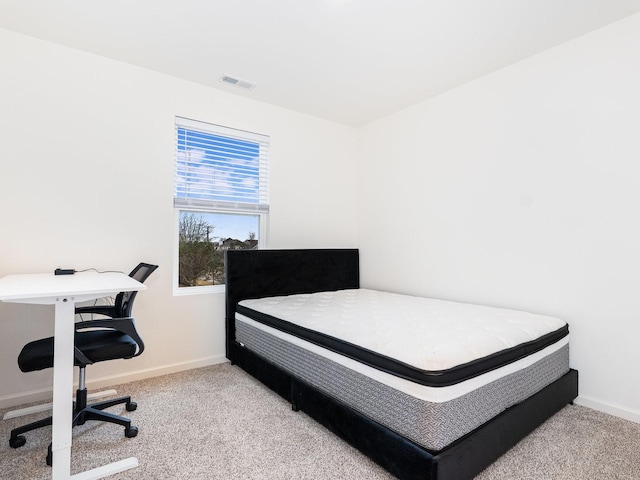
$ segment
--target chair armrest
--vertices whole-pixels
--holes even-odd
[[[106,329],[115,330],[124,333],[132,338],[138,344],[138,350],[134,355],[127,358],[132,358],[138,356],[143,352],[145,347],[142,339],[138,333],[135,326],[135,321],[133,317],[127,317],[123,318],[109,318],[84,321],[75,323],[75,330],[78,331],[86,329]]]
[[[116,308],[112,305],[91,305],[89,306],[84,306],[76,307],[75,314],[97,314],[107,316],[113,318],[117,316]]]

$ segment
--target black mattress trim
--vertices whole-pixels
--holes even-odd
[[[403,362],[329,335],[312,330],[238,304],[236,308],[236,312],[258,322],[294,336],[377,369],[393,375],[422,385],[434,387],[442,387],[456,384],[509,364],[543,349],[567,336],[569,332],[568,324],[539,338],[445,370],[423,370]]]

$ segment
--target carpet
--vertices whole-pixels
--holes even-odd
[[[394,477],[301,412],[293,412],[289,404],[236,366],[221,364],[116,386],[119,395],[131,395],[138,404],[137,411],[128,412],[121,406],[110,408],[113,413],[129,416],[140,431],[136,438],[125,438],[123,427],[91,421],[75,428],[72,451],[72,474],[132,456],[138,457],[140,467],[108,477],[113,480],[136,479],[361,479],[382,480]],[[625,480],[640,479],[640,425],[580,406],[571,405],[566,407],[481,473],[476,480],[579,479]],[[48,415],[40,413],[0,422],[0,477],[13,480],[36,480],[50,478],[51,470],[45,463],[46,450],[50,440],[50,427],[27,433],[27,444],[19,449],[9,448],[8,441],[10,429]]]

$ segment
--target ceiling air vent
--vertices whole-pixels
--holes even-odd
[[[254,89],[255,85],[253,83],[243,80],[227,75],[223,75],[220,80],[224,83],[248,90]]]

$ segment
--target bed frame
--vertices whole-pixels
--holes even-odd
[[[237,303],[244,299],[353,288],[359,288],[359,257],[357,249],[314,249],[310,250],[243,250],[227,251],[225,257],[226,289],[226,354],[231,363],[239,366],[290,402],[294,410],[301,410],[352,445],[400,479],[443,480],[458,480],[471,479],[554,414],[573,401],[578,392],[578,373],[573,370],[525,401],[510,408],[440,451],[427,450],[364,416],[343,403],[326,395],[239,344],[235,339],[235,311]]]

